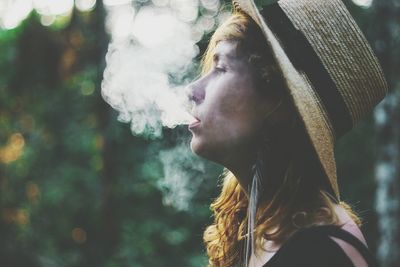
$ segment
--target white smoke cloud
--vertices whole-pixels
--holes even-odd
[[[164,167],[164,177],[158,181],[157,185],[163,193],[163,201],[165,205],[172,206],[179,210],[188,210],[190,206],[190,201],[204,179],[205,166],[205,162],[200,160],[191,152],[188,145],[184,144],[180,144],[172,149],[161,151],[159,155],[160,160]]]
[[[102,93],[105,100],[115,109],[119,112],[119,120],[125,122],[131,122],[131,127],[133,134],[157,137],[161,136],[162,127],[164,126],[172,128],[180,124],[184,124],[189,122],[191,118],[184,109],[184,103],[186,96],[183,92],[182,87],[170,88],[167,66],[170,66],[170,71],[177,71],[177,68],[185,68],[184,62],[178,62],[179,58],[188,57],[196,53],[195,47],[176,47],[181,50],[174,53],[167,53],[156,47],[139,47],[130,40],[111,44],[106,58],[107,66],[104,76]],[[181,57],[173,57],[174,54]],[[180,97],[177,92],[181,92]]]
[[[105,3],[107,11],[107,30],[111,33],[112,41],[109,46],[106,58],[107,64],[102,85],[102,94],[105,100],[115,109],[119,112],[119,121],[130,123],[133,134],[154,138],[161,137],[162,127],[172,128],[181,124],[189,124],[193,119],[186,110],[190,105],[184,88],[188,71],[193,72],[193,59],[199,54],[199,49],[196,43],[201,40],[204,34],[212,30],[225,14],[219,12],[220,5],[219,0],[153,0],[151,4],[135,8],[135,4],[144,0],[134,2],[118,0],[120,4],[107,0]]]
[[[204,34],[214,29],[219,20],[218,10],[220,6],[218,0],[153,0],[151,4],[141,7],[134,7],[131,2],[123,2],[119,5],[106,5],[108,14],[107,19],[107,28],[112,38],[106,58],[107,64],[102,85],[102,94],[105,100],[115,109],[119,112],[119,120],[131,124],[131,129],[134,134],[153,138],[161,136],[163,126],[172,128],[178,125],[190,123],[193,119],[187,111],[189,105],[184,85],[188,82],[185,78],[189,72],[193,72],[194,68],[193,59],[199,54],[199,49],[196,44]]]
[[[119,112],[118,119],[123,122],[130,123],[133,134],[150,138],[161,138],[163,126],[171,128],[181,124],[187,124],[194,119],[187,112],[189,104],[187,94],[184,87],[188,80],[189,73],[193,73],[195,65],[194,59],[199,53],[199,49],[196,43],[200,41],[204,34],[211,31],[226,18],[226,13],[219,13],[220,5],[219,0],[152,0],[152,4],[143,0],[133,2],[122,0],[103,0],[107,11],[107,29],[112,38],[106,57],[106,67],[102,84],[102,96],[111,106]],[[172,206],[179,210],[188,210],[191,200],[204,178],[206,163],[191,152],[188,144],[180,140],[176,146],[168,150],[160,151],[157,158],[163,165],[164,177],[160,177],[157,183],[158,188],[163,192],[163,203]]]

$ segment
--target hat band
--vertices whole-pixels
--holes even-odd
[[[271,30],[277,37],[295,68],[305,73],[310,81],[312,86],[325,108],[332,125],[334,132],[335,139],[337,139],[352,128],[353,124],[350,112],[344,100],[337,87],[316,53],[304,35],[298,30],[297,30],[281,8],[278,3],[274,3],[263,8],[260,13]]]

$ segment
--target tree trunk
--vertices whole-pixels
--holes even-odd
[[[381,266],[390,267],[400,267],[400,157],[400,92],[398,75],[400,66],[399,61],[399,54],[400,42],[399,38],[400,26],[400,6],[396,0],[376,0],[373,4],[375,33],[375,47],[386,74],[390,92],[383,102],[376,109],[374,115],[376,125],[377,137],[377,163],[375,169],[375,174],[377,186],[376,193],[376,210],[378,218],[378,227],[379,237],[377,245],[377,256]]]

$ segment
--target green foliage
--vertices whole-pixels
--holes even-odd
[[[194,202],[195,209],[190,213],[176,211],[173,207],[163,205],[162,194],[156,184],[163,174],[162,166],[157,157],[157,152],[166,145],[160,142],[151,142],[132,136],[128,125],[118,122],[116,114],[99,95],[108,38],[104,31],[104,11],[97,7],[92,13],[74,13],[70,22],[49,28],[39,25],[37,16],[33,15],[19,27],[13,30],[0,32],[0,217],[0,266],[14,267],[37,266],[111,266],[203,266],[206,261],[202,245],[202,231],[210,216],[208,208],[212,184],[203,188]],[[165,138],[173,140],[176,132],[165,133]]]

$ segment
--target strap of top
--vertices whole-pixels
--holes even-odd
[[[378,265],[376,260],[369,250],[368,247],[352,234],[336,225],[323,225],[321,226],[317,226],[308,228],[303,230],[309,230],[313,233],[319,235],[330,236],[341,239],[356,248],[366,261],[369,267],[377,267]]]

